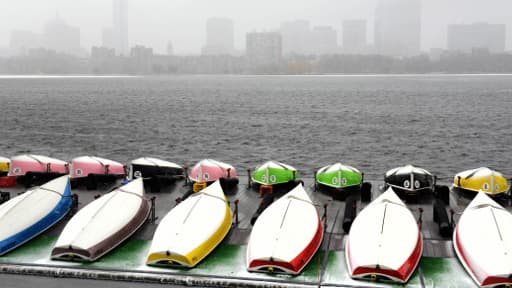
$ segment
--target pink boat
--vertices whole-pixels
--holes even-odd
[[[27,154],[19,155],[12,158],[8,176],[17,177],[19,183],[23,183],[28,187],[34,184],[41,184],[49,181],[55,178],[69,173],[69,165],[67,162],[57,159],[39,155]]]
[[[198,162],[192,169],[189,175],[189,179],[194,183],[211,183],[219,179],[223,188],[227,188],[232,187],[238,184],[237,174],[236,170],[232,165],[211,159],[205,159]]]
[[[90,190],[96,189],[98,184],[113,182],[117,179],[125,176],[125,167],[121,163],[107,159],[93,156],[83,156],[72,159],[70,167],[71,183],[73,188],[84,184]]]
[[[9,176],[28,176],[28,174],[36,175],[39,174],[68,174],[69,170],[68,163],[64,161],[57,159],[39,155],[26,154],[20,155],[11,158],[11,164],[9,172]]]
[[[87,177],[91,175],[104,175],[121,176],[119,177],[125,176],[125,169],[124,165],[118,162],[107,159],[102,158],[93,156],[83,156],[72,159],[71,164],[70,174],[72,179],[83,178]]]

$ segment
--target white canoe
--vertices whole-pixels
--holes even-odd
[[[71,195],[69,179],[67,175],[54,179],[39,187],[35,187],[16,197],[0,205],[0,255],[2,255],[26,242],[49,228],[67,214],[71,206]]]
[[[142,179],[137,179],[95,200],[77,212],[67,224],[59,237],[51,254],[52,259],[67,259],[71,260],[75,259],[83,261],[93,261],[100,257],[114,248],[121,243],[136,231],[146,221],[150,208],[147,199],[144,198],[144,192]]]
[[[453,242],[456,253],[459,259],[467,271],[478,285],[482,287],[492,287],[500,285],[512,285],[512,214],[507,211],[483,192],[479,192],[477,195],[464,211],[459,220],[453,236]]]
[[[256,221],[253,227],[248,244],[247,250],[246,265],[248,271],[271,272],[291,274],[299,274],[313,256],[318,249],[322,241],[323,235],[323,227],[317,210],[301,184],[300,184],[283,196],[263,211]]]
[[[206,188],[192,195],[172,209],[162,220],[158,226],[155,232],[150,250],[147,257],[147,264],[161,266],[177,266],[193,267],[205,257],[222,241],[229,231],[231,224],[232,214],[219,181],[216,181]]]
[[[386,192],[381,195],[360,212],[352,224],[345,246],[345,253],[349,273],[353,278],[370,279],[385,279],[404,283],[408,281],[416,267],[421,257],[423,248],[422,236],[415,219],[411,212],[390,187]]]

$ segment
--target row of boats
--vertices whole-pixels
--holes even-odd
[[[390,187],[361,211],[355,219],[348,234],[345,246],[345,257],[350,275],[356,279],[389,280],[406,283],[418,265],[423,249],[423,237],[413,214]],[[249,271],[297,274],[307,265],[322,243],[324,228],[317,209],[300,183],[262,212],[254,224],[247,247],[246,266]],[[146,258],[146,265],[194,267],[212,251],[225,237],[231,228],[232,213],[219,181],[215,182],[184,200],[167,213],[158,225]],[[144,193],[142,178],[138,178],[101,197],[81,209],[68,221],[51,252],[51,258],[57,260],[94,261],[116,247],[136,231],[145,221],[149,212],[149,205]],[[453,235],[453,245],[458,257],[469,274],[480,287],[491,287],[502,285],[512,285],[512,237],[512,214],[481,191],[462,213]],[[65,216],[71,205],[71,188],[69,176],[65,175],[34,188],[0,205],[0,255],[7,253],[46,230]]]
[[[30,179],[35,176],[48,175],[60,175],[69,174],[73,184],[82,182],[95,184],[98,179],[113,179],[127,176],[131,179],[142,177],[158,184],[186,177],[194,184],[194,191],[198,191],[210,183],[219,179],[223,188],[234,187],[238,182],[237,170],[232,165],[212,159],[203,159],[191,168],[190,172],[185,168],[175,163],[156,158],[144,157],[131,161],[127,167],[118,162],[103,158],[92,156],[83,156],[72,159],[70,163],[57,159],[39,155],[27,154],[16,156],[11,159],[0,157],[0,182],[0,186],[14,182],[14,177]],[[495,196],[503,195],[510,190],[507,178],[500,172],[484,167],[468,170],[456,174],[453,180],[453,191],[473,196],[480,191]],[[319,168],[315,174],[315,187],[338,194],[348,194],[361,191],[364,178],[363,173],[354,167],[338,163]],[[435,191],[436,177],[424,169],[409,165],[388,170],[385,174],[384,180],[386,187],[392,187],[400,195],[415,195],[425,192]],[[299,183],[300,176],[298,170],[290,165],[276,161],[268,161],[254,168],[251,174],[251,181],[259,185],[268,186],[285,186],[292,187]]]
[[[400,193],[420,193],[435,186],[435,178],[426,170],[408,165],[390,170],[385,174],[386,190],[356,216],[346,237],[345,256],[350,276],[357,279],[389,280],[404,283],[408,281],[420,261],[423,249],[423,237],[413,214],[399,197]],[[232,213],[224,193],[222,179],[236,179],[236,171],[233,166],[208,158],[192,169],[189,177],[199,189],[168,212],[156,229],[146,260],[147,265],[194,267],[222,241],[231,229]],[[476,195],[461,215],[453,233],[454,250],[468,273],[479,286],[488,287],[512,284],[512,214],[491,198],[508,190],[507,180],[502,174],[487,168],[479,168],[459,173],[455,176],[452,190],[468,190]],[[307,265],[322,243],[324,227],[316,207],[299,182],[292,189],[265,209],[255,221],[247,246],[246,266],[249,271],[297,274]],[[141,227],[149,214],[150,207],[146,197],[142,178],[147,176],[141,164],[156,163],[145,158],[135,161],[139,167],[130,167],[131,181],[95,200],[78,211],[67,223],[51,252],[52,260],[94,261],[116,247]],[[34,188],[0,205],[0,255],[7,253],[44,231],[64,217],[71,206],[71,173]],[[263,186],[288,184],[297,179],[298,174],[294,167],[270,160],[254,171],[251,178]],[[339,164],[320,168],[316,177],[331,174],[331,183],[362,183],[363,176],[356,168]],[[226,174],[214,174],[208,167],[221,168]],[[287,175],[295,176],[286,182],[279,182]],[[11,161],[10,171],[17,167],[16,161]],[[71,166],[76,169],[76,161]]]
[[[262,213],[254,225],[247,249],[247,270],[252,271],[267,271],[296,274],[300,272],[313,256],[322,242],[323,226],[316,208],[301,185],[299,185],[275,202]],[[146,260],[147,265],[194,267],[205,257],[225,238],[232,226],[232,213],[219,180],[209,186],[185,199],[168,212],[157,226]],[[124,185],[98,198],[81,209],[67,222],[51,252],[51,259],[59,260],[95,261],[116,247],[140,228],[147,219],[150,209],[150,204],[145,196],[142,178],[137,178]],[[0,205],[0,255],[8,253],[51,227],[66,215],[71,206],[71,185],[67,174],[33,188]]]

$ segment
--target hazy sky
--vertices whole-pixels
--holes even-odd
[[[330,25],[340,32],[342,19],[367,19],[369,28],[369,42],[373,42],[372,36],[374,11],[379,0],[157,0],[129,0],[129,45],[141,44],[153,47],[158,52],[164,52],[168,41],[172,41],[176,54],[197,54],[205,43],[205,22],[208,17],[224,17],[233,18],[235,25],[235,44],[238,49],[245,49],[245,32],[272,30],[277,29],[282,21],[301,19],[309,20],[312,26]],[[101,30],[112,25],[112,4],[110,0],[0,0],[0,47],[8,47],[10,30],[29,30],[40,33],[45,22],[58,14],[70,25],[80,27],[82,46],[88,49],[93,45],[101,45]],[[422,47],[425,51],[432,47],[446,47],[446,25],[450,23],[463,24],[477,22],[502,23],[507,25],[507,49],[512,49],[512,0],[423,0],[422,37]]]

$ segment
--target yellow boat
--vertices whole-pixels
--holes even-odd
[[[218,180],[211,185],[186,199],[174,208],[162,219],[155,232],[150,250],[147,257],[146,264],[156,266],[179,266],[191,268],[195,266],[213,250],[222,241],[229,231],[231,227],[232,214],[229,206],[222,189]]]
[[[474,194],[481,191],[491,196],[497,196],[508,191],[509,187],[506,177],[501,173],[485,167],[478,168],[461,172],[455,175],[453,183],[453,190],[456,192]]]
[[[0,176],[7,175],[9,171],[10,161],[8,158],[0,157]]]

